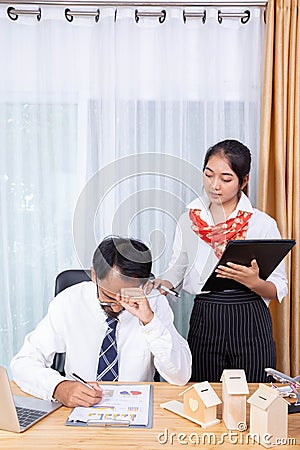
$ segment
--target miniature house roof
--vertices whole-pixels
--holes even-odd
[[[221,379],[222,382],[226,384],[226,386],[228,394],[233,395],[242,395],[247,394],[250,392],[249,391],[245,374],[244,370],[240,369],[225,369],[222,374]]]
[[[252,405],[254,405],[260,409],[265,411],[269,408],[272,403],[276,400],[278,400],[284,403],[289,404],[286,400],[281,397],[279,392],[275,389],[269,386],[267,386],[263,384],[259,384],[259,388],[254,392],[254,394],[246,401]]]
[[[197,383],[191,386],[184,391],[179,394],[179,396],[183,395],[188,391],[192,389],[194,389],[197,393],[201,400],[207,408],[208,407],[215,406],[222,403],[222,402],[208,381],[204,381],[206,382]]]

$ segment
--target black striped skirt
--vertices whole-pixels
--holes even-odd
[[[193,309],[191,314],[188,341],[192,353],[193,361],[191,382],[206,381],[218,382],[224,369],[245,369],[247,382],[267,382],[269,379],[264,369],[268,367],[276,368],[276,353],[272,330],[272,321],[269,309],[263,299],[252,291],[235,290],[231,291],[213,292],[200,294],[195,297]]]

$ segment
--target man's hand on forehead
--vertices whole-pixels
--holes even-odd
[[[147,324],[152,320],[153,316],[153,311],[152,311],[148,301],[142,288],[121,288],[120,293],[116,296],[122,306],[129,312],[134,315],[138,317],[142,323]]]

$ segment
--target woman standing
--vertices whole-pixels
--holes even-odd
[[[154,287],[165,286],[171,288],[181,285],[189,293],[196,294],[190,320],[188,339],[193,359],[193,364],[191,381],[219,381],[223,370],[231,368],[244,369],[248,382],[267,382],[267,376],[263,368],[270,367],[276,368],[276,354],[272,331],[272,321],[268,306],[271,299],[281,301],[287,293],[287,281],[284,262],[280,263],[266,281],[259,277],[259,267],[254,259],[249,267],[230,263],[217,269],[217,276],[234,280],[246,286],[249,290],[238,290],[201,293],[201,289],[223,252],[229,240],[254,239],[281,239],[280,234],[274,219],[253,207],[244,192],[249,180],[251,157],[249,149],[237,140],[226,140],[216,144],[206,152],[203,169],[204,198],[197,198],[188,205],[188,210],[180,217],[174,240],[173,254],[168,271],[164,275],[164,280],[155,279]]]

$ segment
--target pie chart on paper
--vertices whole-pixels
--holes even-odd
[[[140,395],[143,393],[140,391],[130,391],[131,395]]]
[[[130,392],[126,391],[122,391],[121,390],[120,395],[126,396],[130,396]]]
[[[133,390],[135,391],[122,391],[121,390],[120,395],[125,396],[134,396],[141,395],[142,393],[141,391],[137,391]]]

